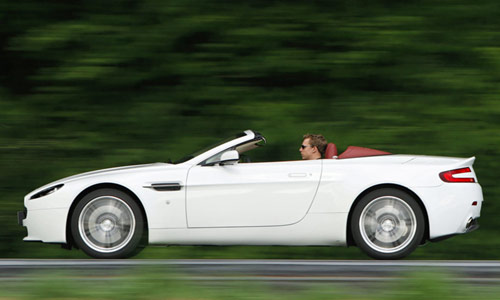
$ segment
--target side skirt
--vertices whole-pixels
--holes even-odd
[[[346,246],[346,235],[347,213],[311,213],[298,223],[285,226],[255,227],[237,227],[205,228],[181,228],[167,229],[149,228],[149,244],[176,245],[279,245],[302,246],[325,245]]]

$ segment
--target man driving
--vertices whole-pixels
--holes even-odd
[[[321,159],[324,155],[326,149],[327,143],[326,139],[322,135],[314,134],[307,134],[303,136],[303,141],[301,146],[299,150],[301,154],[303,160],[308,160]]]

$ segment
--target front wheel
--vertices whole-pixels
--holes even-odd
[[[425,221],[421,208],[417,202],[413,197],[406,193],[396,189],[386,188],[373,191],[364,196],[358,203],[354,209],[351,221],[352,236],[357,246],[361,248],[367,255],[377,259],[399,259],[405,257],[415,250],[422,240],[425,229]]]
[[[142,213],[136,202],[127,193],[112,189],[101,189],[92,192],[83,197],[79,203],[75,207],[71,220],[71,229],[74,240],[77,246],[90,256],[97,258],[122,258],[129,257],[138,253],[141,248],[141,243],[144,233],[144,223]]]

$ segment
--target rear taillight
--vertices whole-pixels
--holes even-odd
[[[475,182],[474,176],[473,178],[472,176],[472,172],[470,168],[466,167],[467,168],[463,168],[452,170],[441,172],[439,175],[441,179],[445,182]],[[471,173],[470,176],[467,176],[467,173]]]

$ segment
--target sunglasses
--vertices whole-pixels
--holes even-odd
[[[310,145],[301,145],[301,149],[305,149],[307,147],[314,147]]]

